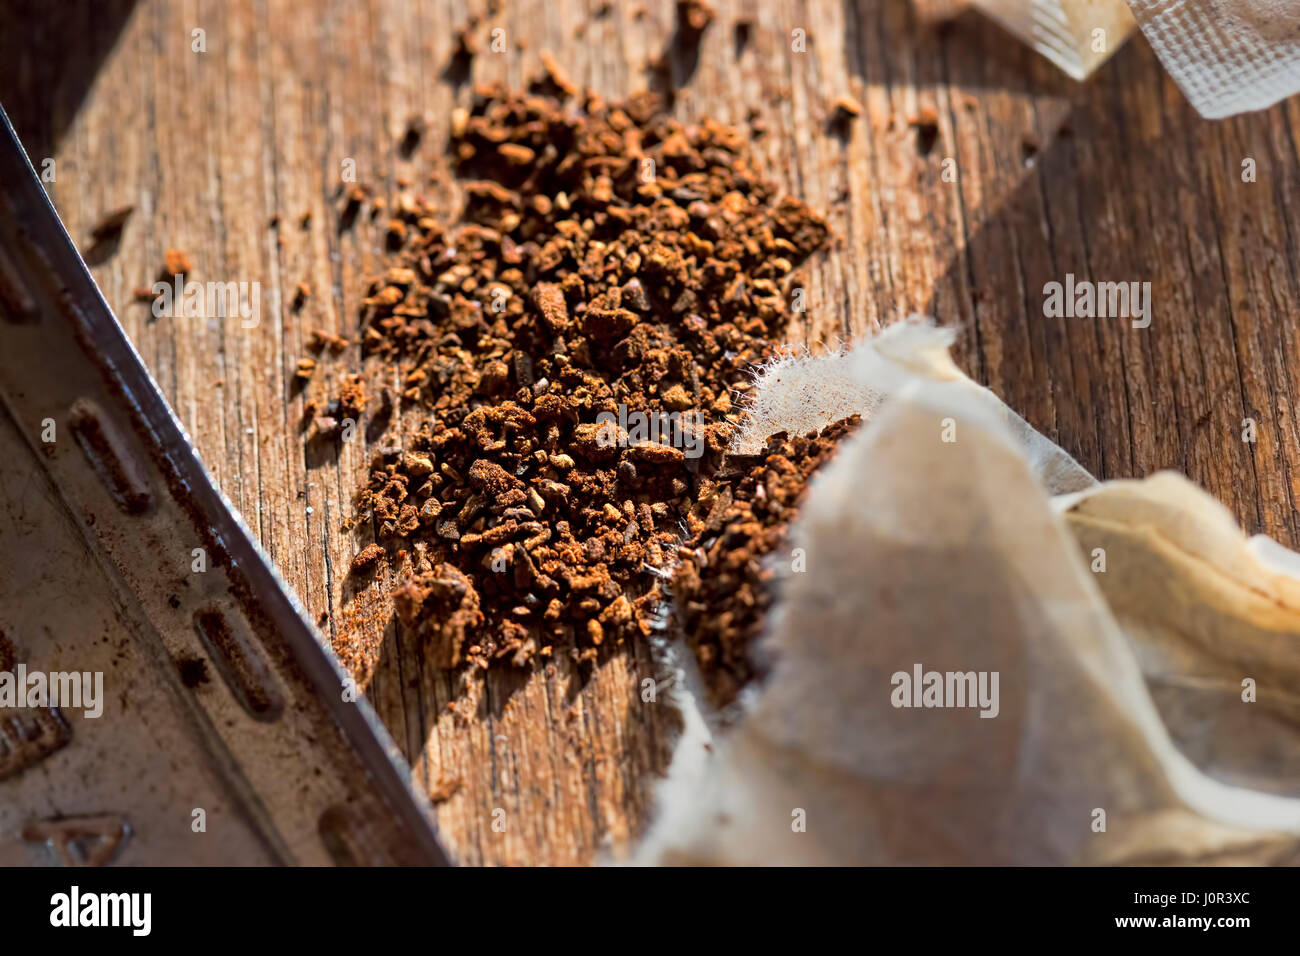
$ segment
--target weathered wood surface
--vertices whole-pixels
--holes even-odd
[[[678,52],[671,59],[682,117],[711,115],[743,125],[750,109],[771,131],[755,145],[773,178],[829,215],[842,244],[810,269],[808,325],[791,331],[795,342],[849,338],[921,310],[960,328],[960,362],[1100,477],[1180,470],[1221,500],[1247,527],[1299,546],[1295,476],[1300,469],[1293,377],[1300,375],[1294,304],[1300,296],[1300,101],[1222,123],[1200,121],[1138,36],[1086,84],[1075,84],[970,11],[939,29],[906,0],[721,0],[696,62]],[[266,0],[72,3],[59,7],[23,0],[5,17],[3,99],[34,159],[57,160],[50,195],[79,243],[105,211],[136,204],[119,248],[93,266],[96,278],[211,469],[314,616],[340,610],[342,572],[360,541],[338,529],[371,441],[346,443],[337,457],[306,452],[297,427],[305,398],[322,395],[356,360],[325,363],[307,392],[295,395],[290,374],[312,327],[352,333],[365,277],[381,264],[380,231],[364,217],[340,233],[335,195],[343,159],[355,159],[359,178],[391,197],[402,174],[419,185],[440,156],[450,110],[470,92],[446,73],[456,28],[478,13],[477,37],[504,28],[508,49],[475,57],[469,80],[523,83],[549,48],[577,81],[613,97],[651,84],[645,65],[670,44],[673,4],[557,0],[486,3]],[[426,786],[459,777],[464,786],[437,810],[445,841],[463,863],[575,863],[624,846],[647,817],[674,723],[661,704],[641,704],[637,682],[655,671],[645,650],[613,657],[589,674],[494,675],[471,686],[460,718],[446,706],[461,693],[410,641],[387,634],[368,692]],[[198,280],[261,282],[261,323],[252,330],[230,321],[154,320],[131,290],[151,282],[171,246],[190,253]],[[1124,320],[1044,318],[1042,287],[1069,274],[1097,281],[1151,281],[1153,322],[1135,330]],[[845,139],[827,129],[832,100],[852,93],[866,108]],[[409,161],[397,149],[409,116],[426,116],[430,131]],[[938,116],[938,138],[926,153],[907,121],[929,108]],[[315,290],[301,314],[288,308],[298,281]],[[807,53],[791,51],[792,29],[807,30]],[[1258,422],[1256,443],[1242,441],[1244,418]],[[206,53],[192,52],[193,29],[206,30]],[[732,29],[738,17],[754,24],[747,43]],[[1243,159],[1256,161],[1257,182],[1242,182]],[[956,182],[941,177],[944,159],[956,160]],[[494,809],[505,810],[505,833],[492,831]]]

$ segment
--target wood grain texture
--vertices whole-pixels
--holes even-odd
[[[721,0],[697,59],[676,49],[670,59],[679,116],[745,123],[752,112],[770,131],[754,145],[772,178],[829,215],[840,244],[809,269],[807,320],[790,339],[811,344],[861,335],[919,310],[960,328],[959,362],[1100,477],[1141,476],[1172,467],[1213,493],[1250,529],[1300,546],[1295,483],[1300,461],[1293,380],[1300,372],[1294,302],[1300,294],[1300,101],[1220,123],[1199,120],[1138,36],[1085,84],[1075,84],[973,12],[936,23],[908,0]],[[456,198],[445,177],[426,185],[427,171],[441,167],[449,111],[470,93],[447,74],[455,30],[475,12],[484,46],[468,79],[522,84],[549,48],[577,81],[613,98],[652,84],[645,65],[670,44],[674,5],[583,0],[474,3],[367,0],[191,0],[71,4],[60,20],[22,0],[3,44],[11,70],[0,92],[34,160],[56,158],[50,194],[78,243],[105,211],[136,204],[120,246],[92,270],[208,466],[314,616],[340,614],[346,564],[365,539],[339,530],[372,445],[370,436],[331,450],[305,448],[298,428],[305,398],[327,395],[356,358],[324,363],[305,393],[291,389],[292,368],[312,327],[352,334],[366,277],[382,264],[380,226],[364,217],[340,232],[336,191],[344,159],[355,159],[359,178],[390,198],[404,176],[454,211]],[[448,848],[464,863],[581,863],[623,847],[645,822],[675,724],[663,704],[642,704],[637,686],[655,667],[644,647],[611,657],[590,671],[492,675],[467,687],[431,667],[419,646],[391,629],[377,634],[369,695],[426,787],[458,777],[462,788],[437,810]],[[199,280],[261,282],[261,323],[250,330],[231,320],[154,319],[131,291],[155,278],[167,246],[189,252]],[[1121,319],[1044,318],[1042,286],[1069,273],[1082,280],[1152,282],[1153,324],[1140,330]],[[866,107],[845,137],[828,129],[832,101],[847,93]],[[431,126],[411,159],[397,149],[409,116],[420,113]],[[938,116],[938,138],[927,152],[908,120],[929,108]],[[298,281],[315,290],[300,314],[288,307]],[[490,29],[505,30],[506,52],[487,50]],[[791,51],[793,29],[808,31],[807,53]],[[1244,418],[1258,422],[1256,443],[1242,442]],[[1258,181],[1242,182],[1241,162],[1253,157]],[[206,53],[191,51],[194,28],[206,30]],[[732,29],[739,18],[753,23],[747,43]],[[940,176],[945,158],[956,160],[956,182]],[[492,830],[494,810],[504,810],[505,832]]]

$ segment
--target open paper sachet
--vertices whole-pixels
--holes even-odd
[[[959,371],[948,356],[949,332],[909,321],[837,357],[789,358],[766,371],[741,446],[761,432],[820,428],[857,401],[867,420],[811,483],[787,544],[804,551],[806,571],[782,575],[762,646],[774,663],[766,680],[746,693],[736,724],[712,739],[688,699],[687,726],[660,794],[659,816],[639,849],[640,862],[760,864],[1050,864],[1287,861],[1300,849],[1300,557],[1265,539],[1247,539],[1221,506],[1181,477],[1166,472],[1143,481],[1097,482],[1069,456]]]
[[[1078,80],[1086,78],[1126,41],[1136,25],[1141,30],[1167,70],[1196,109],[1206,118],[1219,118],[1268,107],[1300,90],[1300,5],[1290,0],[1222,0],[1218,2],[1189,2],[1182,0],[1037,0],[972,0],[972,4]]]

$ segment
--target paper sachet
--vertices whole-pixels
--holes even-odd
[[[1045,57],[1074,79],[1083,80],[1116,51],[1134,30],[1136,23],[1124,0],[972,0],[972,4]]]
[[[1246,538],[1224,507],[1176,473],[1162,472],[1143,481],[1113,481],[1082,495],[1057,500],[1087,560],[1104,560],[1105,572],[1095,576],[1110,609],[1133,642],[1153,698],[1180,749],[1204,771],[1225,782],[1276,792],[1300,794],[1300,582],[1293,569],[1277,562],[1278,545],[1265,537]]]
[[[1049,0],[972,0],[972,4],[1079,81],[1086,78],[1123,44],[1135,27],[1139,27],[1166,69],[1196,109],[1206,118],[1219,118],[1268,107],[1300,90],[1300,5],[1291,0],[1218,0],[1209,3],[1190,0]]]
[[[871,418],[812,482],[789,543],[805,550],[807,571],[785,577],[763,641],[774,663],[767,680],[745,698],[740,722],[705,748],[700,733],[684,735],[660,796],[659,815],[638,852],[640,862],[999,864],[1130,862],[1275,862],[1295,856],[1300,828],[1293,698],[1286,694],[1300,649],[1300,617],[1278,603],[1300,593],[1300,581],[1281,560],[1242,536],[1208,496],[1173,478],[1097,485],[1073,460],[952,366],[944,332],[905,324],[888,330],[829,366],[823,403],[854,382],[880,396]],[[1211,585],[1220,592],[1215,632],[1198,629],[1198,594]],[[1251,675],[1268,704],[1242,701],[1240,680]],[[939,707],[917,692],[940,674]],[[758,389],[781,388],[792,379],[767,375]],[[1105,570],[1095,570],[1097,546],[1106,552]]]
[[[1141,29],[1164,66],[1195,108],[1206,118],[1221,118],[1247,111],[1266,108],[1300,90],[1300,5],[1291,0],[1217,0],[1211,3],[1182,0],[1128,0]]]

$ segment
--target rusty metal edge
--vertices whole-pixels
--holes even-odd
[[[410,784],[410,768],[364,696],[350,703],[338,692],[348,675],[307,617],[301,605],[232,505],[215,485],[184,430],[98,288],[49,199],[6,113],[0,106],[0,122],[6,142],[0,144],[0,184],[27,233],[93,331],[93,349],[82,350],[117,387],[136,419],[137,433],[150,447],[151,457],[171,495],[182,491],[200,537],[214,537],[226,552],[236,576],[247,584],[248,614],[261,617],[282,635],[317,697],[368,773],[378,795],[395,815],[395,821],[411,840],[406,849],[426,866],[451,864],[438,839],[429,804]]]

